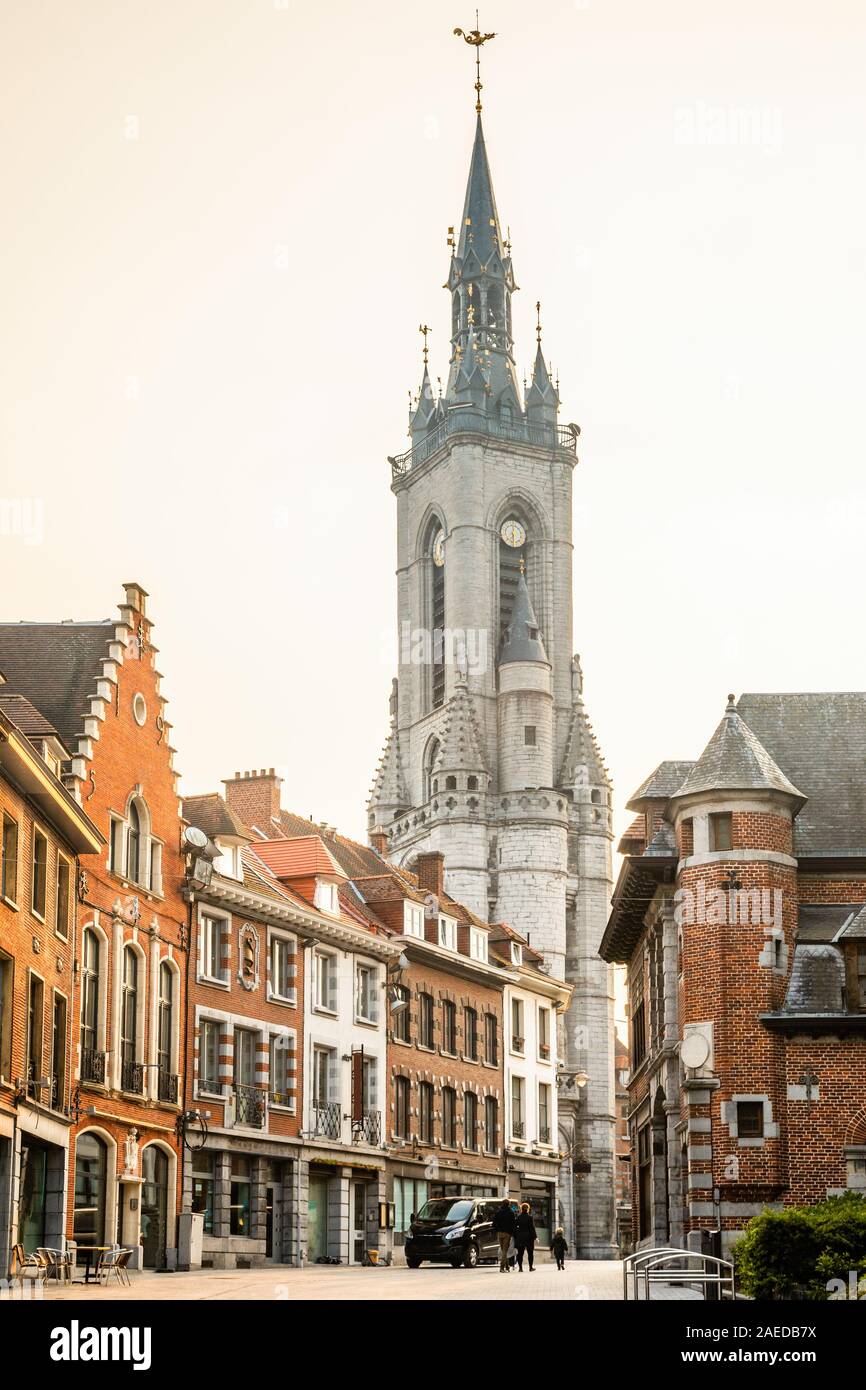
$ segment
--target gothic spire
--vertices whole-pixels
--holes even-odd
[[[521,568],[518,578],[511,621],[507,627],[499,660],[499,664],[522,661],[547,663],[547,657],[523,572]]]
[[[547,424],[556,424],[559,405],[559,395],[553,384],[542,350],[541,309],[540,301],[536,306],[538,321],[536,330],[537,338],[537,349],[531,384],[526,396],[526,406],[528,418],[532,423]]]

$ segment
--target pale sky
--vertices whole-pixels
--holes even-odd
[[[0,386],[1,501],[30,503],[31,528],[0,511],[0,617],[95,618],[115,613],[124,580],[147,588],[184,792],[209,792],[236,769],[277,765],[287,806],[363,837],[366,793],[386,733],[395,606],[395,508],[386,456],[406,448],[406,398],[420,380],[419,322],[430,323],[432,375],[446,374],[448,229],[460,216],[473,130],[472,55],[451,29],[474,26],[474,9],[412,0],[304,5],[291,0],[4,0],[0,12],[0,156],[4,185]],[[628,819],[622,803],[662,757],[697,757],[721,716],[728,690],[866,689],[862,612],[866,502],[862,411],[866,280],[866,11],[854,0],[731,0],[715,4],[681,0],[496,0],[481,11],[481,28],[499,33],[484,55],[485,127],[500,214],[513,235],[519,368],[532,362],[535,299],[542,299],[545,349],[560,374],[564,419],[581,423],[580,465],[575,475],[575,650],[582,654],[588,707],[615,783],[618,831]]]

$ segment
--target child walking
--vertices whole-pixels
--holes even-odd
[[[558,1270],[564,1270],[564,1260],[569,1248],[565,1239],[563,1228],[556,1228],[553,1239],[551,1243],[551,1248],[556,1260]]]

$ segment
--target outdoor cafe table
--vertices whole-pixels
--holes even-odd
[[[76,1263],[78,1254],[83,1254],[85,1258],[85,1276],[84,1280],[75,1280],[76,1283],[83,1283],[87,1284],[91,1282],[91,1272],[94,1261],[94,1257],[113,1250],[117,1247],[111,1246],[91,1246],[78,1244],[76,1248]]]

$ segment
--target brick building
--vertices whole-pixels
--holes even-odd
[[[180,1077],[185,1070],[184,1031],[188,910],[182,895],[181,817],[164,704],[144,590],[134,582],[126,585],[119,617],[96,622],[0,623],[0,665],[11,689],[29,698],[58,732],[72,757],[63,764],[64,782],[104,837],[105,850],[81,856],[77,881],[76,988],[72,1010],[73,1082],[67,1233],[81,1248],[120,1243],[134,1250],[132,1263],[162,1268],[175,1260],[180,1187],[177,1123],[182,1099]]]
[[[21,1243],[28,1255],[39,1247],[61,1248],[65,1231],[74,1061],[72,1030],[77,980],[73,965],[75,946],[75,889],[78,856],[99,853],[104,838],[59,779],[60,765],[69,755],[53,725],[28,701],[0,681],[0,1275],[10,1268],[11,1246]]]
[[[624,860],[601,953],[628,968],[631,1069],[629,1086],[636,1244],[701,1244],[707,1230],[721,1228],[724,1248],[765,1205],[810,1204],[847,1189],[866,1189],[866,714],[865,694],[786,694],[730,697],[723,719],[697,763],[666,762],[657,767],[628,804],[638,815],[621,843]]]

